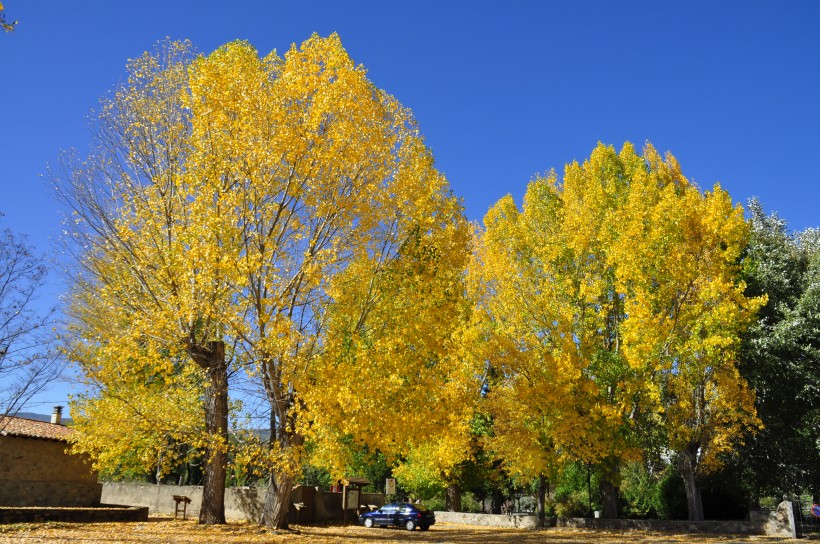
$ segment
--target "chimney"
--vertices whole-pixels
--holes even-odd
[[[62,406],[54,406],[53,411],[51,418],[51,423],[54,424],[61,425]]]

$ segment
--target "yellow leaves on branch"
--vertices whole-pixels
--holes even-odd
[[[503,427],[490,443],[517,471],[548,474],[556,459],[567,457],[595,463],[608,456],[627,458],[639,452],[635,441],[638,419],[661,413],[673,448],[688,440],[700,440],[699,446],[713,455],[726,451],[757,423],[751,394],[734,368],[738,339],[761,301],[744,297],[744,286],[738,279],[738,261],[749,233],[741,211],[719,186],[704,193],[684,177],[674,156],[663,157],[649,144],[640,156],[628,142],[620,152],[600,144],[583,164],[568,163],[561,181],[554,172],[529,184],[520,212],[510,196],[499,201],[488,213],[471,272],[484,315],[484,329],[496,347],[490,360],[500,377],[490,387],[488,407]]]
[[[143,55],[129,64],[129,80],[101,107],[101,156],[91,162],[94,177],[112,194],[109,243],[86,255],[85,263],[100,281],[76,293],[76,313],[86,325],[84,343],[99,348],[82,356],[86,367],[101,367],[100,381],[132,363],[135,345],[158,370],[169,360],[185,363],[184,348],[224,339],[234,365],[246,369],[270,402],[278,441],[263,464],[281,471],[296,464],[305,433],[319,444],[345,435],[389,454],[429,436],[443,443],[451,434],[462,437],[463,418],[446,411],[434,417],[422,409],[411,410],[408,422],[377,429],[372,419],[396,406],[465,405],[464,399],[477,396],[476,373],[463,370],[454,336],[467,309],[462,290],[470,234],[460,201],[451,194],[447,180],[438,171],[409,110],[368,81],[364,68],[355,65],[335,34],[323,39],[316,35],[280,56],[274,51],[264,58],[247,42],[228,43],[207,56],[195,56],[188,43],[166,43],[157,53]],[[109,327],[92,316],[103,309],[119,326]]]

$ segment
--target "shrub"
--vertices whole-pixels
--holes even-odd
[[[675,469],[674,465],[670,465],[664,473],[656,489],[656,493],[654,501],[654,506],[659,518],[664,519],[688,519],[688,510],[683,479],[680,476]]]

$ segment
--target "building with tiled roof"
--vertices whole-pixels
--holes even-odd
[[[89,460],[86,456],[69,453],[68,442],[73,430],[61,424],[61,409],[56,408],[51,423],[18,417],[0,417],[0,506],[13,506],[84,507],[99,506],[102,487],[97,480],[97,472],[93,471]]]
[[[73,432],[73,430],[63,425],[19,417],[0,417],[0,436],[12,436],[62,441],[65,443]]]

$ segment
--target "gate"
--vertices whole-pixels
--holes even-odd
[[[814,534],[820,534],[820,506],[811,502],[798,499],[794,499],[793,502],[794,507],[795,525],[796,532],[798,537],[802,537]]]

